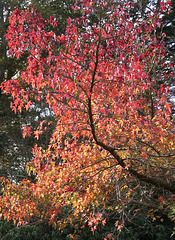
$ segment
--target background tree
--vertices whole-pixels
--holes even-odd
[[[157,35],[162,33],[163,32],[166,34],[164,38],[165,43],[166,41],[167,61],[169,60],[174,62],[175,58],[175,17],[174,19],[175,13],[175,1],[173,0],[171,2],[171,12],[169,13],[164,12],[162,16],[162,24],[161,28],[156,28],[156,33]],[[139,18],[141,19],[146,17],[147,13],[147,11],[150,11],[153,6],[156,10],[158,12],[161,6],[161,1],[160,1],[140,0],[139,1],[135,1],[133,2],[134,6],[135,7],[131,9],[130,13],[134,21]],[[174,97],[175,96],[174,89],[175,89],[174,84],[174,80],[172,83],[172,79],[166,79],[166,84],[170,87],[172,92],[171,99],[170,99],[174,106]],[[173,107],[173,111],[172,115],[174,114],[175,108],[175,107]],[[162,82],[158,84],[162,84],[164,82]],[[165,80],[164,83],[165,85]]]
[[[38,12],[42,13],[43,18],[48,19],[49,19],[51,15],[52,17],[56,18],[58,23],[56,28],[54,28],[54,32],[57,34],[59,34],[64,33],[67,25],[67,20],[69,17],[73,19],[75,19],[78,17],[80,17],[80,12],[78,11],[72,11],[72,6],[74,5],[74,1],[72,0],[51,0],[53,1],[42,0],[40,1],[32,0],[30,4],[30,6],[37,10]],[[46,10],[47,8],[47,12]]]

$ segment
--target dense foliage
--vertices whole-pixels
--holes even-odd
[[[37,220],[46,221],[63,230],[69,224],[75,226],[77,221],[83,226],[88,225],[95,237],[100,224],[105,227],[109,214],[108,210],[112,210],[115,217],[113,224],[118,235],[132,218],[134,212],[138,211],[140,207],[150,208],[148,215],[152,220],[163,219],[158,213],[166,215],[173,211],[175,190],[174,185],[174,171],[175,167],[174,158],[175,151],[174,144],[174,125],[172,117],[172,108],[169,101],[170,91],[166,84],[172,80],[174,76],[172,61],[167,61],[164,39],[166,34],[157,35],[157,29],[161,27],[162,21],[162,13],[170,10],[170,1],[160,3],[159,11],[153,8],[142,20],[136,18],[134,22],[130,16],[131,10],[134,6],[128,0],[122,3],[98,1],[76,1],[77,5],[71,7],[76,11],[83,9],[82,17],[73,20],[69,18],[66,32],[60,36],[54,31],[57,21],[51,16],[47,21],[33,9],[24,11],[16,10],[10,18],[10,24],[6,37],[8,41],[10,55],[20,59],[24,54],[28,56],[26,66],[19,78],[6,81],[1,84],[1,89],[12,96],[11,108],[16,113],[20,113],[25,109],[30,112],[38,104],[46,103],[49,110],[46,114],[48,118],[33,126],[30,120],[23,130],[23,137],[34,136],[35,140],[41,140],[43,132],[47,131],[53,123],[53,116],[56,123],[52,136],[47,139],[48,146],[41,141],[33,146],[33,160],[28,163],[27,172],[35,175],[35,181],[24,179],[19,183],[12,183],[5,178],[1,178],[3,188],[1,198],[1,216],[19,225],[29,223],[34,216]]]
[[[24,140],[22,137],[22,133],[24,125],[30,123],[32,128],[34,128],[38,125],[40,121],[49,119],[52,123],[40,140],[41,145],[46,148],[53,130],[56,122],[53,116],[48,115],[49,109],[45,102],[36,102],[33,98],[32,101],[35,101],[35,105],[30,110],[30,115],[25,113],[25,111],[15,114],[12,112],[10,107],[11,97],[4,94],[0,88],[0,119],[1,123],[0,128],[0,175],[15,181],[19,181],[25,177],[32,179],[26,173],[26,168],[25,166],[27,162],[31,161],[32,157],[32,149],[34,142],[36,142],[33,136]],[[5,0],[0,2],[0,83],[9,79],[19,77],[21,71],[25,69],[28,55],[24,53],[22,58],[18,59],[16,57],[12,58],[8,55],[8,45],[4,35],[9,25],[9,18],[14,10],[19,8],[24,10],[33,6],[39,9],[38,11],[42,12],[45,18],[51,15],[57,18],[58,25],[55,31],[60,34],[65,32],[68,15],[74,18],[78,17],[80,13],[76,12],[73,12],[71,8],[72,4],[72,0],[63,1],[62,3],[59,1],[49,1],[43,0],[42,2],[33,0],[29,2],[24,0],[17,1]],[[49,24],[48,29],[52,27]]]

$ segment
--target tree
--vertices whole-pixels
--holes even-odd
[[[163,18],[164,28],[164,32],[166,33],[166,37],[165,40],[167,44],[168,55],[167,53],[167,55],[169,59],[175,61],[175,16],[175,1],[173,0],[171,2],[172,10],[171,8],[171,13],[168,15],[169,14],[165,14]],[[174,80],[171,85],[172,96],[170,100],[174,103],[172,115],[175,116],[175,102],[172,100],[175,99],[175,89]],[[175,72],[175,69],[174,70]]]
[[[165,14],[163,18],[164,26],[164,31],[166,34],[167,35],[166,40],[168,47],[170,58],[171,58],[175,59],[175,20],[174,16],[175,12],[175,1],[173,0],[171,2],[172,10],[171,8],[171,13],[169,14]]]
[[[159,12],[152,9],[147,18],[141,21],[137,20],[133,23],[128,12],[133,6],[129,1],[124,1],[120,4],[115,1],[90,1],[76,1],[75,10],[83,8],[83,16],[75,20],[68,19],[68,23],[65,35],[57,36],[53,30],[46,31],[48,23],[54,27],[57,23],[53,17],[46,21],[33,9],[25,11],[15,10],[10,19],[10,25],[6,36],[9,46],[9,55],[19,58],[27,52],[28,56],[27,69],[21,73],[21,78],[7,81],[1,84],[1,88],[14,99],[11,105],[13,111],[29,110],[33,104],[31,97],[38,101],[45,101],[51,107],[57,123],[51,138],[48,148],[44,149],[36,144],[33,149],[34,158],[28,165],[28,174],[34,173],[37,177],[37,183],[32,183],[28,180],[24,179],[18,184],[11,183],[2,177],[3,189],[0,204],[4,218],[22,224],[28,222],[32,216],[47,220],[55,225],[64,227],[65,222],[86,221],[90,227],[93,234],[99,222],[104,226],[108,215],[106,208],[116,209],[117,219],[115,225],[118,231],[122,228],[128,203],[150,207],[149,215],[154,217],[153,210],[161,211],[166,215],[173,208],[174,180],[174,125],[171,116],[171,106],[168,100],[170,92],[166,84],[161,84],[159,89],[158,82],[174,77],[172,69],[174,64],[166,61],[165,45],[163,40],[164,36],[156,36],[155,29],[161,26],[162,12],[169,11],[170,2],[161,2]],[[28,126],[24,127],[23,136],[27,137],[33,134],[37,140],[50,124],[42,121],[34,131]],[[95,23],[89,25],[89,19],[91,15],[95,16]]]
[[[22,138],[22,134],[23,126],[29,123],[33,125],[31,127],[35,129],[39,122],[47,118],[47,120],[52,121],[52,123],[40,140],[40,145],[46,148],[49,142],[50,137],[55,126],[55,121],[54,117],[50,115],[45,114],[49,112],[49,108],[43,102],[37,103],[36,101],[31,110],[30,108],[30,116],[23,111],[20,113],[15,114],[12,112],[10,107],[11,97],[4,94],[0,92],[0,117],[1,121],[0,130],[0,176],[4,176],[8,178],[17,182],[18,181],[27,176],[25,167],[26,163],[32,159],[32,148],[35,141],[34,137],[26,138],[25,141]],[[18,1],[4,0],[6,1],[0,1],[0,57],[1,55],[0,64],[0,82],[6,81],[8,79],[12,79],[23,70],[26,68],[27,54],[23,54],[23,57],[19,59],[15,58],[12,58],[7,54],[8,50],[8,46],[4,36],[9,24],[8,19],[9,17],[15,9],[26,9],[32,5],[38,8],[41,12],[46,13],[41,7],[41,3],[39,6],[38,3],[40,2],[22,0]],[[54,6],[59,4],[54,1],[50,1],[50,6],[46,1],[42,1],[42,4],[45,10],[47,4],[47,14],[54,15],[52,16],[57,17],[57,23],[61,22],[55,31],[60,33],[58,34],[64,33],[65,29],[65,24],[67,20],[66,11],[72,16],[72,18],[78,16],[78,13],[73,12],[70,7],[65,8],[67,9],[62,9],[63,3],[58,9]],[[69,6],[72,0],[67,0],[67,6]]]
[[[24,142],[22,139],[22,126],[25,121],[25,117],[21,118],[21,114],[15,114],[11,111],[10,106],[10,97],[3,94],[0,89],[0,119],[1,123],[0,128],[0,176],[8,177],[11,179],[18,179],[22,177],[26,176],[25,172],[25,163],[26,159],[31,159],[31,155],[26,149],[32,148],[29,144],[26,144],[28,140]],[[0,1],[0,63],[0,83],[15,76],[16,73],[24,68],[24,57],[19,60],[10,58],[6,51],[8,51],[7,42],[4,36],[8,26],[8,18],[15,9],[20,7],[24,8],[25,1],[15,1],[7,0],[5,1]],[[27,148],[25,148],[25,145],[28,145]]]
[[[56,25],[58,26],[53,31],[60,35],[62,34],[60,33],[65,33],[67,22],[68,17],[70,17],[73,19],[80,17],[80,11],[73,11],[72,8],[74,1],[72,0],[53,0],[49,1],[45,0],[38,1],[36,0],[32,0],[30,4],[30,6],[37,10],[38,12],[42,13],[42,17],[45,19],[47,19],[51,16],[57,19],[57,22],[60,23]],[[47,8],[47,12],[46,10]]]

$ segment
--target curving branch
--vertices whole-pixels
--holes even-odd
[[[96,134],[95,124],[93,120],[92,107],[91,97],[92,95],[95,79],[97,69],[98,65],[99,49],[101,41],[101,36],[99,36],[99,40],[97,46],[96,53],[96,57],[94,70],[92,74],[92,78],[90,90],[90,94],[88,98],[88,113],[90,124],[92,134],[96,144],[100,146],[111,154],[117,161],[120,166],[124,168],[130,173],[138,179],[144,182],[163,189],[175,194],[175,186],[172,185],[159,179],[153,178],[140,173],[136,170],[131,167],[127,166],[125,162],[116,151],[116,148],[110,146],[105,144],[101,141],[98,138]],[[141,143],[147,145],[149,145],[139,139],[136,140],[140,142]],[[151,146],[154,151],[158,154],[160,153],[152,146]]]

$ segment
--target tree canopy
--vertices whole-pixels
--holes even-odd
[[[167,214],[172,211],[174,204],[175,182],[175,172],[174,123],[171,117],[172,109],[169,99],[170,91],[165,81],[174,78],[173,66],[172,62],[166,60],[165,41],[165,34],[156,34],[157,28],[161,28],[162,20],[162,13],[170,11],[170,1],[161,1],[159,11],[153,8],[141,22],[138,18],[133,22],[129,13],[133,5],[128,1],[84,1],[78,0],[72,9],[82,11],[82,17],[73,20],[69,17],[65,34],[57,35],[53,27],[57,25],[56,18],[50,17],[47,21],[34,9],[23,11],[16,9],[9,20],[10,24],[6,37],[9,47],[9,55],[20,59],[24,54],[28,53],[27,66],[19,78],[6,81],[1,84],[2,90],[11,95],[13,99],[11,106],[14,112],[31,109],[35,105],[35,101],[46,102],[52,110],[50,114],[54,116],[57,122],[47,149],[35,144],[33,150],[33,159],[28,164],[27,171],[36,175],[36,183],[24,179],[17,185],[1,177],[3,187],[0,199],[1,215],[8,220],[12,219],[14,223],[23,224],[30,221],[31,216],[35,216],[41,220],[45,219],[57,226],[64,227],[66,221],[70,223],[76,221],[87,222],[93,234],[99,223],[106,225],[107,213],[108,206],[121,216],[116,219],[115,225],[118,232],[123,227],[125,210],[129,203],[150,207],[149,216],[155,209]],[[24,127],[23,136],[25,139],[32,134],[38,140],[50,125],[52,121],[43,120],[35,129],[31,129],[30,123]],[[63,209],[67,209],[67,213],[65,218]],[[94,16],[91,21],[89,25],[89,16]],[[48,25],[52,26],[53,30],[48,30]]]
[[[35,128],[42,119],[53,121],[50,126],[40,139],[40,144],[46,148],[53,130],[56,122],[53,116],[46,114],[49,110],[48,106],[46,106],[45,102],[36,102],[32,109],[30,109],[30,114],[26,114],[25,111],[15,114],[11,110],[10,104],[11,100],[11,96],[7,96],[0,91],[0,123],[1,121],[0,130],[0,176],[8,177],[10,180],[18,181],[25,177],[32,178],[27,176],[25,167],[26,163],[32,159],[32,149],[34,142],[36,142],[33,136],[23,139],[22,138],[22,134],[23,126],[30,122],[31,128]],[[68,14],[73,18],[79,16],[79,12],[73,12],[71,8],[72,1],[70,0],[61,4],[61,1],[51,1],[48,4],[48,1],[29,1],[22,0],[18,1],[5,0],[0,2],[0,82],[1,82],[20,76],[20,72],[26,68],[26,63],[28,55],[27,52],[19,59],[10,57],[8,53],[8,45],[4,35],[9,25],[9,17],[15,9],[25,10],[33,6],[43,13],[44,19],[51,15],[52,16],[57,17],[57,22],[59,26],[53,30],[60,34],[64,33]],[[48,25],[47,28],[52,27]],[[47,11],[45,10],[47,5]]]

